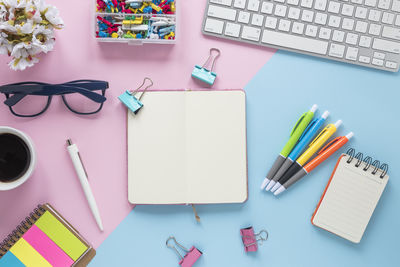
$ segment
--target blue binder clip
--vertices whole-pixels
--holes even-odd
[[[141,101],[141,100],[143,96],[147,90],[149,88],[153,85],[153,81],[149,78],[146,77],[143,82],[141,86],[135,90],[129,91],[131,90],[128,90],[118,97],[121,102],[126,106],[136,115],[144,105]],[[139,93],[139,90],[143,88],[146,82],[146,80],[149,80],[151,84],[146,87],[145,87],[143,91],[141,91],[141,94],[139,98],[136,98],[135,94]]]
[[[213,71],[216,59],[220,56],[220,50],[216,48],[211,48],[210,51],[210,55],[206,62],[205,62],[203,66],[196,65],[192,73],[192,77],[196,78],[197,79],[210,85],[213,85],[217,76],[217,74]],[[208,62],[212,61],[212,65],[210,70],[206,69],[206,66],[210,63]],[[213,56],[213,52],[214,50],[217,54]]]

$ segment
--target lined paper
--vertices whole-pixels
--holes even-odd
[[[334,233],[355,243],[359,243],[362,237],[377,204],[389,179],[388,174],[383,178],[379,178],[383,171],[379,170],[375,175],[371,174],[374,168],[372,165],[367,171],[362,170],[366,167],[366,163],[362,162],[360,166],[356,168],[357,159],[353,159],[350,163],[346,163],[350,156],[346,155],[341,158],[335,173],[331,181],[323,199],[313,219],[313,224]]]

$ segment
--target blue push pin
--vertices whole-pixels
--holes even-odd
[[[126,106],[136,115],[144,105],[141,101],[141,100],[143,96],[147,90],[149,88],[153,85],[153,81],[149,78],[146,77],[143,82],[141,86],[135,90],[131,91],[128,90],[118,97],[121,102]],[[146,82],[146,80],[149,80],[151,84],[146,87],[141,91],[142,93],[139,98],[135,98],[137,97],[135,96],[139,91],[139,90],[143,88]]]
[[[213,85],[217,76],[217,74],[213,71],[216,59],[220,56],[220,50],[216,48],[211,48],[210,51],[210,55],[206,62],[205,62],[203,66],[196,65],[192,73],[192,77],[196,78],[197,79],[210,85]],[[210,70],[209,70],[205,68],[209,63],[212,59],[212,65]],[[213,56],[213,51],[217,52],[217,54]]]

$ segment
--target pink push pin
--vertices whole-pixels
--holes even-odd
[[[197,247],[191,246],[193,247],[189,250],[176,241],[175,237],[172,236],[167,239],[166,243],[167,247],[171,248],[171,249],[175,250],[175,251],[181,259],[179,263],[180,266],[185,267],[192,267],[197,260],[199,259],[202,254],[203,253],[196,248]],[[182,256],[179,252],[175,245],[168,244],[172,239],[176,245],[181,249],[186,252],[186,254],[183,258]]]
[[[258,234],[254,234],[254,230],[253,227],[247,227],[249,228],[244,228],[240,230],[241,235],[244,246],[245,252],[254,252],[258,250],[258,241],[260,246],[265,241],[268,239],[268,232],[265,230],[261,230]]]

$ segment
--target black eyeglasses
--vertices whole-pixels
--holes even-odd
[[[63,101],[69,110],[80,115],[89,115],[97,113],[101,110],[105,101],[106,101],[105,92],[109,87],[108,82],[95,80],[78,80],[60,84],[52,84],[36,82],[24,82],[5,85],[0,87],[0,93],[4,93],[6,97],[4,104],[8,106],[13,115],[20,117],[34,117],[42,114],[49,108],[53,95],[61,95]]]

